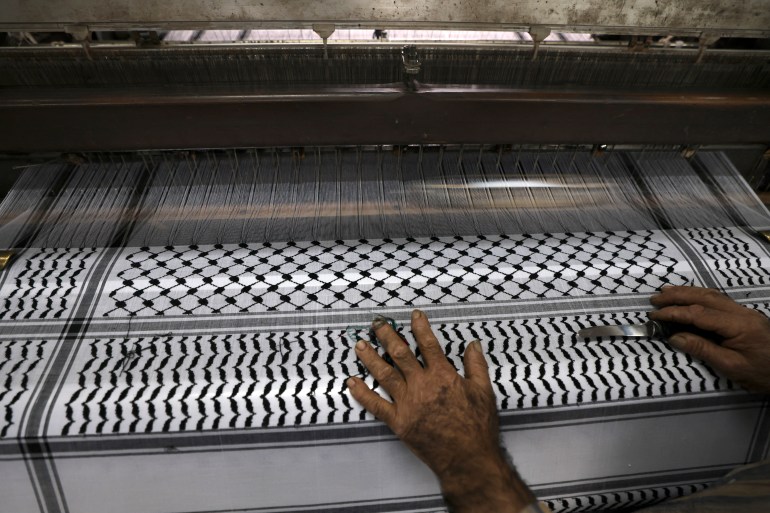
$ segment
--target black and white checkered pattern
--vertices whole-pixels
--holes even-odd
[[[431,475],[348,395],[343,384],[348,375],[360,375],[375,385],[352,353],[349,329],[359,333],[376,312],[393,317],[408,340],[409,310],[416,305],[427,312],[452,363],[459,369],[466,342],[479,338],[486,351],[501,413],[502,435],[527,481],[557,511],[584,511],[646,504],[691,492],[724,473],[734,462],[758,460],[766,455],[770,421],[763,398],[749,396],[705,366],[655,340],[577,341],[574,332],[588,325],[644,322],[650,295],[664,284],[690,284],[720,288],[742,303],[770,314],[770,248],[754,236],[737,208],[734,225],[665,227],[682,212],[659,203],[646,214],[662,221],[658,229],[308,241],[180,244],[165,246],[90,248],[29,248],[0,277],[0,384],[0,473],[16,477],[0,482],[0,512],[127,511],[439,511],[443,506]],[[130,233],[115,232],[113,240],[130,240]],[[388,476],[389,488],[374,485]]]
[[[665,284],[687,284],[692,278],[679,263],[682,257],[662,232],[644,232],[437,237],[416,239],[303,242],[177,247],[143,247],[126,251],[107,287],[108,298],[100,306],[100,314],[107,317],[161,315],[189,315],[275,311],[296,311],[497,301],[591,295],[651,293]]]

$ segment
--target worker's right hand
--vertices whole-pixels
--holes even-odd
[[[358,357],[390,396],[392,402],[375,393],[360,377],[351,377],[347,383],[352,396],[370,412],[386,423],[408,448],[431,468],[438,478],[447,503],[451,510],[458,513],[495,513],[518,512],[536,499],[512,468],[500,446],[499,426],[495,397],[483,351],[478,341],[469,344],[464,356],[465,377],[459,375],[447,358],[424,313],[416,309],[412,315],[412,330],[425,364],[420,363],[408,345],[383,318],[376,319],[372,326],[377,337],[393,360],[395,367],[386,362],[368,342],[359,341],[354,348]]]
[[[719,373],[749,390],[770,394],[770,319],[761,313],[741,305],[716,290],[696,287],[667,286],[662,289],[661,293],[651,298],[651,303],[661,309],[650,313],[650,319],[691,325],[714,333],[723,339],[720,344],[696,334],[685,332],[675,334],[667,339],[670,345],[703,361]]]

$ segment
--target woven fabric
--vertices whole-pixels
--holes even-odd
[[[650,296],[665,284],[715,287],[751,308],[770,314],[770,247],[753,232],[770,226],[766,211],[720,155],[705,154],[698,170],[674,155],[639,160],[639,175],[626,170],[625,182],[647,195],[645,204],[628,205],[626,224],[652,219],[656,226],[609,230],[350,238],[337,240],[211,241],[140,245],[122,243],[176,228],[152,223],[158,187],[133,164],[121,169],[137,179],[125,178],[116,186],[102,177],[115,213],[143,208],[147,215],[122,223],[113,211],[94,220],[70,219],[71,232],[45,224],[59,217],[78,186],[104,170],[77,168],[52,202],[16,192],[23,216],[14,239],[29,242],[0,277],[0,476],[0,512],[156,512],[443,511],[438,484],[428,470],[348,395],[343,382],[354,374],[375,385],[352,352],[352,333],[363,337],[374,314],[392,317],[407,340],[410,309],[418,307],[427,313],[448,356],[459,370],[466,342],[479,338],[487,356],[501,414],[502,438],[527,483],[557,513],[639,506],[697,491],[736,465],[767,457],[770,422],[765,398],[749,394],[660,340],[620,338],[589,343],[577,340],[576,330],[593,325],[645,322]],[[676,180],[712,201],[705,214],[688,212],[665,185],[663,163],[676,170]],[[83,193],[84,203],[103,205],[97,194]],[[692,223],[693,216],[717,219],[709,225]],[[577,227],[579,212],[561,223]],[[113,241],[93,246],[66,241]],[[39,243],[47,240],[63,241],[54,248]],[[131,184],[146,181],[144,192]]]

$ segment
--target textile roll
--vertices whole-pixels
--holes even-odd
[[[501,413],[502,437],[526,482],[556,513],[637,506],[698,491],[737,465],[767,458],[770,430],[766,399],[746,392],[702,364],[655,339],[577,340],[576,331],[592,325],[645,322],[651,295],[667,284],[713,287],[750,307],[770,315],[770,244],[756,233],[770,228],[770,214],[721,152],[700,152],[689,160],[671,152],[499,151],[421,146],[399,150],[356,148],[297,151],[265,150],[137,157],[103,156],[84,162],[29,166],[0,205],[0,247],[14,254],[0,274],[0,412],[0,512],[170,512],[441,511],[443,506],[436,480],[422,464],[347,394],[344,379],[357,374],[376,387],[352,351],[351,333],[366,338],[366,326],[376,314],[391,317],[410,342],[409,315],[413,307],[426,311],[451,361],[459,370],[466,342],[482,340]]]

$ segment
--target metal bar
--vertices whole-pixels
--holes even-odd
[[[676,2],[658,2],[654,0],[489,0],[481,5],[471,0],[448,2],[441,0],[314,0],[245,2],[238,0],[170,0],[158,3],[153,0],[75,0],[64,2],[51,2],[47,0],[26,0],[22,2],[7,2],[0,14],[0,29],[17,30],[58,30],[79,27],[92,30],[131,29],[190,29],[309,28],[318,23],[333,24],[338,27],[487,29],[526,30],[538,25],[558,30],[600,33],[657,34],[698,34],[704,31],[717,35],[760,37],[770,34],[770,11],[765,0],[726,1],[722,0],[680,0]]]
[[[164,84],[166,88],[226,86],[233,88],[282,90],[301,87],[371,85],[403,83],[402,45],[330,45],[327,56],[320,45],[282,45],[273,47],[245,45],[224,46],[197,45],[126,48],[89,47],[89,59],[82,48],[36,47],[0,48],[0,90],[17,87],[52,89],[80,87],[84,89],[154,87]],[[532,61],[532,49],[511,43],[508,47],[420,45],[419,52],[422,65],[417,80],[422,84],[435,84],[506,87],[513,89],[563,89],[567,83],[572,90],[659,91],[742,92],[752,90],[761,92],[770,90],[770,51],[714,50],[696,65],[697,49],[650,49],[643,52],[632,52],[615,47],[590,46],[585,48],[542,46],[536,60]]]
[[[259,94],[188,95],[138,94],[133,91],[84,96],[16,97],[5,92],[0,99],[0,152],[86,151],[324,145],[446,143],[491,144],[763,144],[770,140],[770,95],[658,94],[641,93],[613,94],[493,90],[427,89],[412,94],[391,89],[311,94]]]

